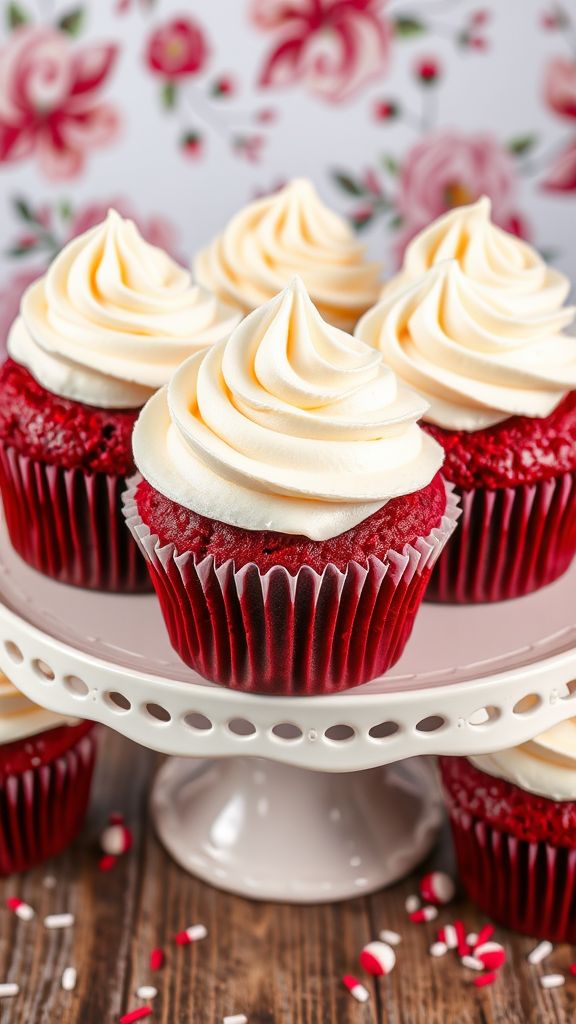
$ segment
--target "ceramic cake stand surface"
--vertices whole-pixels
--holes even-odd
[[[24,565],[12,551],[2,522],[0,526],[0,666],[29,698],[55,712],[100,721],[144,745],[172,756],[160,771],[151,798],[160,840],[185,868],[219,887],[256,898],[309,902],[339,899],[368,892],[402,877],[429,851],[442,816],[432,760],[415,755],[481,753],[518,745],[576,712],[576,629],[575,602],[576,566],[561,580],[537,594],[504,604],[466,607],[423,605],[404,657],[386,676],[342,695],[302,698],[266,697],[232,692],[207,682],[184,666],[171,650],[155,597],[103,595],[74,589],[47,580]]]

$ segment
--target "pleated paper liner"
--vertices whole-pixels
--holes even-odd
[[[262,574],[254,562],[236,570],[232,559],[217,566],[212,555],[197,563],[191,552],[179,554],[173,543],[163,546],[139,517],[133,485],[125,497],[125,514],[130,529],[145,554],[173,647],[185,663],[208,679],[242,691],[289,695],[326,694],[357,686],[385,672],[399,658],[408,639],[435,562],[457,523],[458,503],[451,486],[447,486],[447,508],[439,526],[400,552],[389,550],[383,560],[372,556],[366,565],[350,562],[345,572],[330,563],[321,574],[304,565],[295,576],[280,565]]]
[[[481,488],[457,492],[461,502],[462,515],[458,529],[438,560],[426,596],[428,600],[459,603],[500,601],[528,594],[552,582],[567,570],[576,552],[576,472],[567,472],[554,478],[534,484],[491,490]]]
[[[65,469],[19,454],[12,447],[0,444],[0,484],[6,521],[12,545],[21,557],[36,570],[60,582],[96,590],[131,593],[151,590],[150,581],[144,560],[126,527],[122,513],[122,494],[126,485],[125,477],[98,473],[87,473],[82,468]]]
[[[0,789],[0,875],[4,876],[27,869],[60,853],[72,842],[82,825],[87,807],[96,752],[93,723],[82,723],[81,725],[61,727],[71,735],[69,749],[60,749],[57,755],[36,767],[32,764],[21,772],[4,774]]]

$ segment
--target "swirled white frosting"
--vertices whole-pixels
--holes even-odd
[[[188,356],[225,338],[238,321],[240,316],[192,281],[190,273],[172,260],[166,253],[144,241],[133,222],[110,210],[106,221],[71,241],[54,260],[46,274],[31,285],[22,298],[20,314],[9,333],[8,354],[27,367],[43,387],[63,397],[105,408],[139,408],[157,388],[166,383],[177,366]]]
[[[378,349],[402,381],[422,393],[431,406],[425,416],[427,420],[447,429],[473,431],[502,421],[515,414],[533,417],[548,416],[568,391],[576,388],[576,338],[562,333],[574,317],[574,310],[567,307],[534,314],[508,311],[485,290],[477,287],[455,260],[448,260],[431,268],[415,283],[399,292],[392,291],[361,319],[356,330],[357,336]]]
[[[69,720],[64,717],[40,707],[32,702],[11,683],[4,673],[0,671],[0,745],[11,743],[59,726],[75,724],[76,720]]]
[[[527,791],[555,801],[576,800],[576,719],[570,719],[541,734],[533,740],[519,746],[497,753],[471,756],[469,760],[478,768],[490,775],[498,777]]]
[[[382,298],[418,280],[431,266],[448,259],[456,259],[466,277],[481,288],[487,301],[512,316],[524,317],[542,317],[560,309],[571,287],[568,278],[556,269],[549,267],[535,249],[526,242],[496,226],[491,220],[491,203],[489,197],[483,197],[473,204],[458,207],[443,215],[419,233],[407,246],[401,271],[384,286]]]
[[[358,319],[378,298],[380,265],[366,261],[364,250],[345,221],[322,203],[310,181],[296,178],[279,192],[248,205],[233,218],[220,236],[198,254],[194,262],[194,271],[198,281],[224,301],[246,312],[256,308],[277,294],[297,274],[301,277],[314,303],[327,321],[346,330],[352,330]]]
[[[227,341],[187,361],[176,373],[167,387],[152,398],[141,413],[134,431],[134,457],[140,472],[155,488],[174,501],[207,517],[251,530],[270,530],[323,540],[351,529],[394,497],[426,487],[441,466],[442,450],[417,424],[427,404],[411,390],[401,386],[378,352],[322,320],[298,278],[283,292],[244,319]]]

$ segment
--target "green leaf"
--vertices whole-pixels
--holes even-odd
[[[27,24],[29,20],[28,14],[24,10],[17,2],[12,2],[7,6],[6,17],[7,27],[12,30],[17,28],[22,25]]]
[[[361,218],[352,217],[352,222],[354,227],[357,232],[360,232],[364,230],[371,224],[374,219],[374,211],[370,215],[359,217]]]
[[[397,214],[391,218],[389,222],[389,227],[393,230],[398,230],[404,225],[404,219],[401,214]]]
[[[6,256],[9,258],[20,258],[34,252],[38,247],[38,242],[37,244],[22,246],[18,245],[14,246],[6,251]]]
[[[537,136],[532,134],[527,134],[527,135],[515,137],[508,142],[507,147],[512,154],[517,156],[524,155],[529,152],[533,148],[537,141]]]
[[[74,38],[79,35],[84,25],[85,17],[85,10],[79,6],[61,17],[58,23],[59,28]]]
[[[347,173],[338,171],[334,171],[332,175],[335,181],[344,192],[357,197],[366,195],[366,190],[360,183],[356,181]]]
[[[166,110],[170,110],[174,108],[176,100],[176,83],[171,80],[167,80],[162,84],[161,95],[162,103]]]
[[[403,38],[408,38],[418,36],[424,34],[427,30],[426,24],[415,18],[410,16],[397,16],[393,21],[393,28],[396,35]]]
[[[397,176],[400,170],[400,166],[398,162],[394,157],[389,155],[382,156],[382,164],[388,173],[392,175]]]
[[[58,205],[58,211],[59,215],[62,220],[67,221],[71,219],[73,211],[71,203],[67,200],[62,200]]]
[[[28,223],[36,225],[39,223],[37,218],[32,209],[26,200],[20,197],[15,197],[13,200],[13,204],[16,211],[20,218]]]

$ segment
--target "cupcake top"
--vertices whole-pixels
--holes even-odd
[[[176,367],[191,354],[226,338],[240,317],[191,280],[191,274],[171,259],[165,252],[143,240],[134,223],[110,209],[106,221],[69,242],[52,263],[45,275],[32,284],[23,295],[20,313],[10,331],[7,348],[13,359],[27,367],[42,386],[59,396],[103,408],[133,408],[141,406],[156,389],[166,383]]]
[[[433,266],[448,259],[456,259],[466,277],[480,287],[489,302],[512,316],[527,317],[545,316],[561,307],[570,289],[569,279],[559,271],[548,266],[535,249],[522,240],[496,226],[491,220],[491,201],[485,196],[473,204],[458,207],[443,215],[418,234],[407,246],[401,271],[384,286],[382,297],[402,289],[416,281]]]
[[[468,759],[480,770],[490,775],[500,778],[529,792],[556,801],[576,801],[576,719],[572,718],[563,722],[525,744],[497,753],[473,756]]]
[[[474,431],[503,421],[511,416],[544,417],[552,412],[568,392],[576,388],[576,338],[562,332],[574,318],[574,308],[562,307],[531,314],[519,302],[514,314],[492,291],[478,286],[464,271],[456,259],[436,264],[414,283],[399,291],[391,291],[361,319],[355,332],[357,336],[381,351],[385,359],[403,381],[418,390],[430,404],[425,420],[448,430]]]
[[[60,726],[75,724],[75,722],[57,714],[43,709],[32,702],[13,685],[4,673],[0,671],[0,745],[5,745]]]
[[[185,362],[167,386],[147,403],[134,430],[134,457],[139,470],[153,487],[172,500],[205,517],[250,530],[267,530],[325,540],[351,529],[394,497],[416,491],[428,485],[442,464],[442,448],[419,428],[417,421],[426,410],[426,401],[399,383],[378,352],[348,334],[326,323],[313,305],[302,282],[296,278],[285,290],[244,319],[227,340]]]
[[[322,203],[310,181],[296,178],[279,192],[250,204],[241,210],[214,241],[195,258],[194,269],[198,281],[223,300],[247,313],[273,297],[288,284],[295,274],[300,275],[314,303],[327,321],[346,330],[352,330],[358,318],[378,299],[380,266],[366,261],[364,246],[359,244],[347,222]]]

